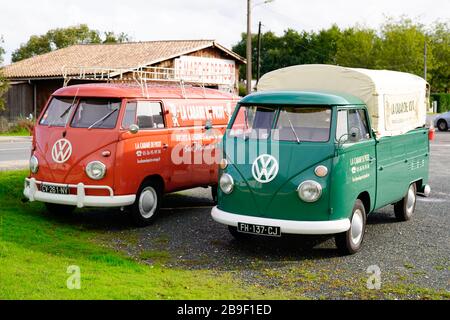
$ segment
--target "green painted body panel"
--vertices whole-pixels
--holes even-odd
[[[320,93],[282,92],[253,94],[243,99],[239,104],[264,105],[288,105],[293,104],[297,106],[324,105],[332,106],[331,136],[329,142],[288,142],[270,141],[268,147],[261,148],[257,140],[223,136],[224,156],[229,160],[229,165],[225,170],[221,170],[219,176],[225,172],[231,175],[235,181],[234,191],[227,196],[219,188],[218,199],[218,209],[237,214],[276,219],[300,221],[323,221],[349,218],[356,199],[363,193],[369,201],[367,205],[369,213],[381,207],[401,200],[412,182],[417,182],[419,191],[428,182],[429,150],[428,130],[424,128],[414,130],[402,135],[391,137],[384,137],[379,140],[372,136],[367,140],[356,143],[348,143],[338,146],[335,135],[337,113],[338,109],[357,108],[365,108],[359,100],[351,97]],[[256,181],[252,174],[252,164],[260,154],[272,154],[279,162],[279,173],[271,183],[263,184]],[[320,183],[323,189],[322,197],[316,203],[305,203],[298,197],[297,188],[304,180],[314,180]],[[323,179],[316,176],[313,170],[319,165],[325,165],[330,171]],[[253,150],[246,153],[245,165],[237,158],[238,150]],[[271,151],[279,149],[279,153],[275,154]],[[238,112],[237,108],[231,123]]]
[[[239,104],[271,105],[296,105],[300,106],[311,105],[334,106],[347,105],[364,105],[364,102],[354,96],[337,93],[314,92],[296,91],[284,91],[280,92],[267,92],[251,94],[242,99]]]
[[[430,150],[428,136],[428,130],[424,128],[411,131],[402,135],[391,137],[384,137],[379,140],[376,147],[377,153],[377,182],[378,186],[377,191],[376,209],[392,203],[403,197],[406,193],[409,186],[412,182],[420,181],[418,188],[419,190],[423,185],[428,184],[429,174],[429,158]]]
[[[300,146],[295,142],[284,142],[272,141],[271,146],[275,148],[279,147],[279,156],[265,150],[250,157],[245,164],[238,164],[237,152],[226,151],[228,160],[230,164],[226,171],[233,177],[235,184],[234,191],[229,195],[224,195],[219,191],[219,208],[236,214],[249,215],[268,218],[292,220],[313,221],[327,220],[329,215],[328,188],[330,176],[318,179],[314,174],[314,168],[319,165],[331,166],[334,150],[333,144],[327,143],[304,143]],[[257,182],[252,175],[252,164],[259,155],[266,153],[272,154],[279,161],[279,171],[277,177],[270,183],[264,184]],[[300,183],[311,178],[322,184],[323,190],[321,201],[313,203],[306,203],[300,200],[297,193],[297,189]],[[257,141],[238,138],[233,138],[233,144],[238,148],[245,148],[249,150],[256,147]]]

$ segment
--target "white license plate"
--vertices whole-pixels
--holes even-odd
[[[41,192],[53,194],[57,194],[68,195],[70,194],[69,187],[67,186],[57,186],[43,183],[41,186]]]
[[[262,235],[276,237],[281,237],[281,227],[271,226],[258,225],[243,223],[238,223],[238,227],[237,229],[239,232],[258,235]]]

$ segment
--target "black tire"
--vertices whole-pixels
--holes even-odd
[[[394,209],[395,215],[398,221],[407,221],[411,219],[415,210],[417,199],[417,188],[415,183],[412,183],[409,187],[407,192],[404,198],[398,202],[394,204]]]
[[[160,213],[160,208],[162,197],[162,187],[160,183],[156,180],[148,180],[143,183],[139,189],[137,194],[135,203],[131,207],[129,212],[132,221],[136,226],[140,227],[144,227],[149,225],[153,223],[158,217]],[[156,204],[154,203],[156,200]]]
[[[72,213],[76,208],[75,206],[65,205],[49,203],[45,203],[46,208],[48,212],[54,215],[68,215]]]
[[[243,241],[248,240],[251,236],[248,234],[240,232],[237,229],[237,227],[229,226],[228,225],[228,229],[230,233],[235,239],[239,241]]]
[[[448,123],[444,120],[442,119],[438,121],[437,126],[439,131],[448,131]]]
[[[337,247],[339,251],[342,255],[349,255],[357,253],[361,249],[364,238],[366,226],[366,221],[367,217],[365,209],[363,202],[359,199],[357,199],[353,208],[352,212],[351,221],[351,225],[350,229],[346,232],[335,235],[335,242]]]
[[[211,187],[211,193],[212,199],[214,204],[217,204],[218,202],[218,186],[216,185],[212,186]]]

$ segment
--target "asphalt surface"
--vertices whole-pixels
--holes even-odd
[[[369,216],[363,249],[357,255],[341,257],[336,250],[333,238],[326,236],[288,236],[278,239],[256,237],[244,242],[235,241],[225,226],[215,223],[210,216],[212,204],[209,189],[195,189],[165,196],[161,217],[154,225],[141,229],[132,227],[126,214],[117,210],[86,209],[75,212],[72,216],[58,219],[67,219],[67,223],[79,224],[86,228],[97,230],[104,236],[104,243],[137,259],[143,259],[147,264],[159,263],[170,267],[188,269],[206,269],[218,272],[232,272],[233,276],[244,283],[290,291],[296,293],[301,297],[314,298],[429,298],[430,292],[443,292],[447,300],[450,287],[450,170],[448,164],[450,160],[450,132],[436,134],[436,139],[432,144],[430,172],[431,197],[418,199],[415,214],[411,221],[399,223],[395,219],[392,205],[381,209]],[[366,283],[370,275],[367,271],[369,267],[380,269],[381,290],[368,290]]]
[[[31,137],[0,137],[0,171],[4,170],[8,170],[23,169],[28,167],[31,149]]]

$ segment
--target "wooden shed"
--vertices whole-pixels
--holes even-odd
[[[213,40],[172,40],[170,41],[156,41],[115,44],[98,44],[76,45],[34,57],[6,66],[2,70],[3,74],[11,82],[11,87],[7,95],[7,111],[0,112],[0,116],[6,117],[9,121],[13,121],[20,117],[32,115],[36,118],[53,92],[64,85],[64,79],[70,77],[76,79],[79,72],[95,72],[91,70],[110,70],[117,69],[135,71],[133,70],[170,69],[177,73],[190,74],[191,82],[208,87],[238,92],[239,67],[246,63],[245,59]],[[228,74],[226,87],[223,82],[209,76],[211,72],[216,73],[224,72]],[[80,79],[72,80],[71,84],[76,83],[90,82],[89,77],[80,77]]]

